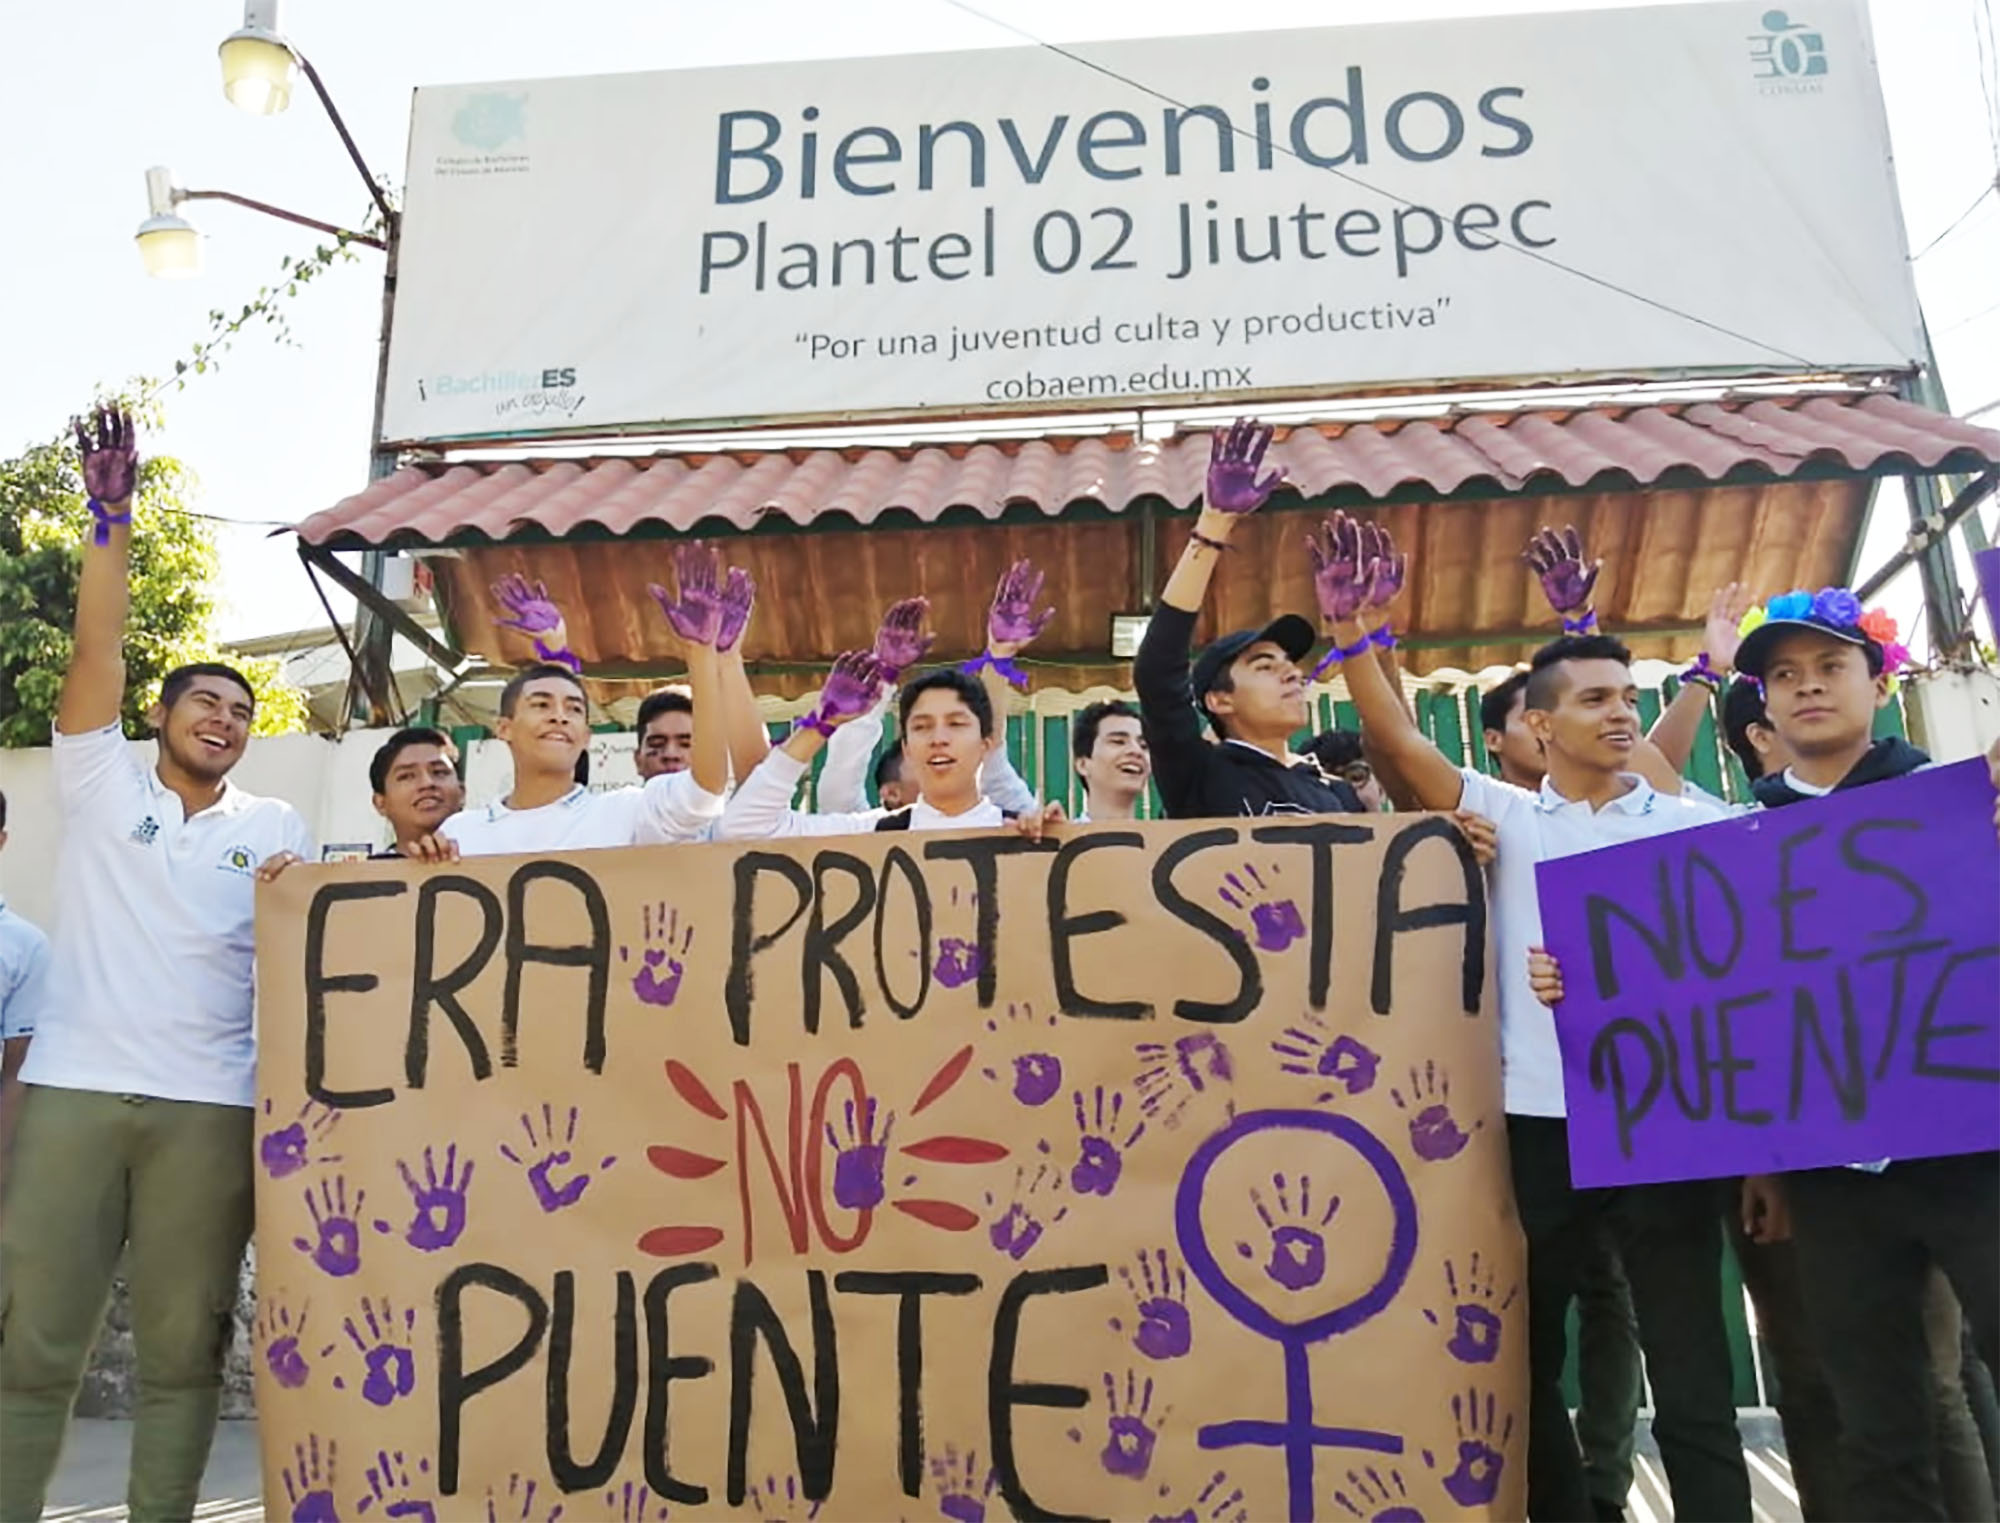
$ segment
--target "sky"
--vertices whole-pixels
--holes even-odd
[[[91,0],[89,4],[16,7],[8,19],[0,134],[10,145],[9,207],[27,229],[10,239],[0,289],[12,362],[0,368],[0,442],[9,452],[52,435],[95,387],[165,372],[205,334],[211,308],[237,309],[316,235],[218,202],[186,209],[208,236],[203,277],[172,283],[146,278],[131,238],[145,212],[144,170],[166,164],[185,187],[222,188],[358,228],[368,212],[367,192],[302,78],[288,113],[252,118],[224,101],[215,47],[242,17],[230,0]],[[538,0],[287,0],[280,26],[316,65],[372,168],[401,185],[411,89],[424,84],[1022,45],[1015,28],[1056,43],[1212,31],[1586,8],[1556,0],[1240,0],[1230,7],[1160,0],[977,0],[984,17],[946,0],[596,0],[584,7]],[[365,486],[380,300],[380,257],[364,249],[287,306],[294,344],[282,347],[252,328],[214,371],[167,395],[168,423],[155,446],[182,456],[201,480],[200,509],[224,522],[221,633],[227,639],[323,626],[324,616],[280,524],[295,522]],[[1969,217],[1915,261],[1916,280],[1954,412],[2000,400],[2000,134],[1995,124],[2000,67],[1980,46],[1996,0],[1875,0],[1870,7],[1910,248],[1922,252],[1986,191]],[[1879,564],[1902,540],[1900,492],[1881,494],[1863,566]],[[1913,575],[1886,598],[1908,627],[1918,602]],[[1979,420],[2000,428],[2000,408]]]

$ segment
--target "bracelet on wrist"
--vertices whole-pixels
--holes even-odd
[[[1383,650],[1394,650],[1397,646],[1397,641],[1392,627],[1385,623],[1369,634],[1367,640],[1370,645]]]
[[[93,496],[88,499],[88,508],[95,520],[92,541],[95,546],[103,547],[108,545],[112,526],[129,526],[133,520],[129,498],[124,511],[115,513],[104,504]]]
[[[1698,654],[1697,660],[1680,674],[1681,683],[1700,683],[1719,693],[1725,685],[1725,680],[1712,664],[1709,654],[1704,650]]]
[[[1341,648],[1335,636],[1335,642],[1312,671],[1310,680],[1316,680],[1331,667],[1367,653],[1376,642],[1373,635],[1365,633],[1352,647]]]
[[[1016,689],[1025,690],[1028,685],[1028,674],[1009,657],[996,656],[989,650],[963,664],[961,669],[965,674],[976,676],[982,671],[990,668]]]
[[[794,723],[793,732],[808,730],[815,732],[825,738],[831,738],[837,727],[820,711],[816,709],[799,717]]]
[[[1595,632],[1597,628],[1597,619],[1594,609],[1586,608],[1580,616],[1572,617],[1566,613],[1561,616],[1562,627],[1565,633],[1581,635]]]
[[[1216,539],[1206,535],[1196,529],[1191,531],[1191,542],[1214,550],[1219,553],[1225,552],[1231,548],[1227,541]]]
[[[532,641],[534,653],[540,661],[562,666],[575,675],[581,676],[582,666],[580,658],[566,648],[551,648],[538,637]]]

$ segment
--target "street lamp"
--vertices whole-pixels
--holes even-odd
[[[255,116],[282,113],[288,106],[299,67],[299,57],[277,30],[278,0],[246,0],[243,26],[223,41],[219,49],[225,94],[232,103]]]
[[[147,273],[156,278],[179,279],[192,277],[200,273],[202,258],[200,235],[196,227],[177,214],[178,197],[169,169],[157,166],[146,171],[149,215],[139,228],[135,238]]]

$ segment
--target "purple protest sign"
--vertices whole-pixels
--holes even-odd
[[[1993,831],[1994,792],[1984,761],[1971,761],[1689,831],[1539,864],[1537,878],[1546,945],[1562,965],[1566,998],[1557,1015],[1568,1111],[1572,1177],[1582,1187],[1726,1176],[2000,1149],[2000,846]]]

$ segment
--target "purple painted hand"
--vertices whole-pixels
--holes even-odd
[[[1245,864],[1241,871],[1226,873],[1217,897],[1236,910],[1248,912],[1252,934],[1261,950],[1282,952],[1306,934],[1306,925],[1297,904],[1290,899],[1278,900],[1272,898],[1278,891],[1253,864]]]
[[[399,1318],[391,1302],[385,1299],[379,1302],[364,1296],[361,1302],[363,1325],[351,1317],[343,1320],[343,1330],[362,1358],[363,1374],[362,1394],[365,1400],[378,1407],[385,1407],[414,1391],[416,1375],[414,1349],[415,1310],[404,1310]]]
[[[100,408],[93,419],[71,419],[86,493],[108,509],[115,509],[129,500],[135,489],[138,463],[136,429],[128,412],[121,409]]]
[[[732,567],[728,571],[721,594],[722,615],[716,643],[717,652],[728,653],[737,647],[749,623],[755,604],[756,590],[754,581],[746,570]]]
[[[1013,1097],[1023,1106],[1038,1107],[1048,1103],[1062,1089],[1063,1069],[1060,1058],[1052,1052],[1037,1051],[1016,1056],[1011,1060]],[[1036,1020],[1031,1004],[1009,1004],[1007,1015],[1008,1023],[1024,1023],[1032,1028]],[[986,1028],[997,1035],[1002,1029],[998,1021],[989,1021]],[[997,1069],[986,1069],[988,1079],[998,1079]],[[1053,1027],[1057,1019],[1052,1015],[1046,1018],[1046,1025]]]
[[[869,712],[877,700],[882,679],[880,667],[872,653],[849,651],[836,659],[814,710],[814,717],[819,724],[829,726],[844,724]]]
[[[1107,1093],[1103,1086],[1095,1087],[1092,1108],[1087,1112],[1082,1090],[1073,1091],[1075,1121],[1080,1135],[1078,1160],[1069,1173],[1070,1187],[1078,1194],[1108,1197],[1114,1192],[1122,1174],[1123,1155],[1145,1134],[1146,1124],[1141,1120],[1123,1139],[1116,1137],[1125,1100],[1122,1092]]]
[[[1142,1250],[1137,1257],[1140,1272],[1136,1277],[1128,1267],[1120,1266],[1118,1276],[1133,1301],[1138,1320],[1131,1341],[1138,1352],[1153,1360],[1179,1359],[1190,1351],[1192,1336],[1191,1321],[1187,1303],[1187,1275],[1184,1267],[1171,1265],[1165,1249],[1155,1249],[1151,1255]],[[1123,1331],[1123,1320],[1114,1319],[1111,1324],[1114,1330]]]
[[[918,597],[898,601],[887,610],[878,628],[872,652],[885,682],[895,682],[903,673],[922,659],[934,642],[935,636],[925,633],[929,604],[926,598]]]
[[[341,1161],[340,1155],[313,1155],[311,1150],[323,1142],[339,1122],[339,1112],[309,1100],[301,1108],[295,1120],[284,1126],[267,1131],[259,1139],[258,1151],[260,1164],[272,1180],[285,1178],[313,1164],[336,1163]],[[267,1098],[262,1105],[262,1113],[267,1119],[272,1115],[273,1102]]]
[[[1504,1314],[1516,1301],[1519,1287],[1511,1288],[1503,1298],[1498,1298],[1495,1276],[1490,1262],[1482,1269],[1480,1253],[1473,1252],[1462,1275],[1457,1265],[1448,1259],[1444,1268],[1451,1307],[1452,1332],[1446,1348],[1453,1358],[1465,1364],[1491,1364],[1499,1356]],[[1435,1327],[1443,1324],[1439,1313],[1426,1309],[1424,1315]]]
[[[1308,1011],[1303,1018],[1305,1025],[1287,1028],[1279,1039],[1272,1042],[1271,1049],[1281,1060],[1282,1072],[1328,1079],[1349,1097],[1371,1090],[1378,1076],[1380,1056],[1356,1038],[1344,1033],[1336,1036],[1319,1017]],[[1330,1088],[1317,1098],[1322,1102],[1335,1097],[1336,1091]]]
[[[1251,1202],[1268,1232],[1268,1259],[1263,1269],[1268,1279],[1291,1293],[1314,1288],[1324,1279],[1327,1267],[1326,1231],[1341,1205],[1340,1196],[1327,1194],[1322,1209],[1315,1216],[1310,1176],[1299,1176],[1296,1199],[1285,1174],[1272,1176],[1276,1209],[1262,1191],[1252,1187]],[[1237,1243],[1239,1256],[1254,1259],[1258,1251],[1248,1242]]]
[[[1464,1508],[1489,1504],[1498,1492],[1504,1465],[1504,1449],[1513,1432],[1514,1418],[1508,1414],[1496,1434],[1495,1420],[1496,1410],[1495,1398],[1490,1392],[1482,1398],[1475,1388],[1462,1397],[1454,1395],[1450,1404],[1459,1434],[1457,1467],[1442,1481],[1446,1493]]]
[[[253,1330],[256,1342],[262,1347],[266,1367],[280,1387],[297,1390],[306,1383],[310,1374],[310,1365],[301,1347],[310,1311],[310,1303],[302,1307],[295,1322],[288,1307],[260,1300]]]
[[[337,1278],[350,1276],[359,1270],[361,1237],[358,1221],[366,1196],[365,1190],[357,1191],[350,1212],[345,1179],[343,1174],[330,1182],[321,1181],[318,1200],[309,1185],[304,1196],[315,1228],[314,1239],[294,1238],[294,1247],[307,1254],[324,1273]]]
[[[1571,525],[1560,535],[1548,528],[1539,529],[1524,551],[1522,558],[1539,579],[1546,599],[1558,616],[1575,617],[1591,606],[1592,593],[1601,568],[1601,561],[1593,561],[1586,567],[1583,560],[1584,548],[1577,530]]]
[[[1312,564],[1316,598],[1324,621],[1338,623],[1352,620],[1369,604],[1381,569],[1378,562],[1364,557],[1361,527],[1345,514],[1337,512],[1307,539]]]
[[[1360,532],[1361,563],[1373,567],[1365,605],[1376,610],[1388,607],[1402,591],[1406,578],[1406,558],[1397,548],[1387,530],[1371,522],[1362,526]]]
[[[1335,1491],[1335,1501],[1351,1516],[1369,1523],[1424,1523],[1421,1513],[1409,1502],[1407,1487],[1400,1470],[1390,1466],[1385,1473],[1374,1464],[1347,1471],[1347,1488]]]
[[[413,1487],[409,1466],[402,1452],[377,1451],[376,1462],[367,1469],[368,1493],[357,1501],[356,1512],[364,1517],[379,1507],[383,1517],[413,1519],[420,1523],[437,1523],[433,1501],[417,1493],[424,1483],[420,1478],[417,1487]],[[430,1469],[429,1460],[420,1458],[417,1467],[419,1477],[427,1479]]]
[[[282,1468],[281,1474],[291,1508],[291,1523],[338,1523],[338,1510],[333,1497],[333,1487],[336,1481],[337,1443],[331,1439],[326,1442],[323,1465],[320,1439],[313,1433],[305,1443],[294,1445],[295,1462]]]
[[[1116,1381],[1108,1372],[1102,1376],[1107,1400],[1107,1441],[1100,1457],[1104,1470],[1111,1475],[1142,1481],[1149,1471],[1160,1428],[1169,1413],[1164,1409],[1156,1422],[1151,1414],[1155,1383],[1147,1376],[1141,1387],[1135,1372],[1127,1371],[1122,1403]]]
[[[425,1147],[422,1158],[424,1177],[421,1185],[408,1162],[398,1159],[397,1168],[412,1199],[412,1217],[404,1233],[406,1243],[422,1252],[432,1252],[454,1245],[465,1228],[468,1202],[467,1196],[473,1173],[473,1161],[468,1157],[460,1173],[454,1143],[448,1147],[443,1174],[438,1173],[432,1148]]]
[[[724,600],[721,563],[718,554],[706,544],[690,543],[676,546],[675,561],[678,596],[672,596],[655,583],[647,588],[677,634],[691,645],[717,647],[724,621]]]
[[[539,582],[530,583],[517,572],[490,585],[493,597],[508,616],[496,621],[501,627],[512,628],[532,636],[539,636],[563,629],[564,621],[555,603],[548,598],[545,585]],[[557,645],[564,643],[558,640],[545,643]]]
[[[941,1455],[930,1459],[929,1469],[938,1494],[938,1508],[941,1515],[955,1523],[983,1523],[997,1483],[997,1477],[991,1469],[980,1470],[976,1451],[968,1451],[962,1458],[954,1445],[946,1444]]]
[[[999,579],[988,616],[988,648],[994,655],[1011,656],[1037,638],[1054,618],[1056,609],[1048,607],[1036,613],[1035,606],[1041,598],[1046,576],[1023,558],[1013,563]]]
[[[955,937],[943,937],[939,943],[939,953],[934,969],[934,976],[941,986],[948,989],[960,987],[973,981],[979,976],[983,963],[976,943]]]
[[[566,1127],[559,1146],[551,1105],[545,1104],[541,1107],[542,1125],[539,1134],[530,1115],[523,1113],[519,1118],[528,1142],[526,1154],[517,1154],[508,1143],[500,1145],[499,1153],[524,1171],[542,1211],[550,1214],[575,1204],[585,1192],[593,1176],[581,1173],[559,1184],[554,1178],[556,1169],[568,1169],[573,1161],[571,1149],[577,1134],[578,1108],[569,1108]],[[606,1170],[617,1162],[615,1156],[606,1156],[598,1167]]]
[[[885,1177],[888,1144],[895,1118],[892,1112],[886,1117],[878,1135],[876,1130],[877,1102],[870,1098],[863,1107],[857,1132],[857,1109],[851,1098],[844,1107],[845,1143],[836,1133],[830,1121],[825,1127],[828,1143],[834,1150],[836,1158],[832,1192],[836,1204],[851,1210],[869,1210],[882,1204],[886,1194]]]
[[[1275,430],[1247,418],[1238,420],[1227,430],[1215,430],[1211,438],[1211,454],[1206,478],[1205,505],[1220,512],[1234,515],[1247,514],[1261,507],[1283,480],[1283,472],[1277,469],[1260,478],[1258,473]]]
[[[1013,1197],[1003,1212],[989,1224],[988,1237],[994,1248],[1017,1262],[1023,1259],[1041,1239],[1047,1227],[1060,1222],[1067,1214],[1067,1207],[1061,1207],[1044,1221],[1041,1214],[1044,1208],[1036,1204],[1037,1197],[1059,1191],[1061,1184],[1060,1175],[1044,1162],[1030,1177],[1025,1166],[1017,1167]],[[987,1203],[990,1208],[997,1204],[995,1197],[987,1195]]]
[[[1234,1076],[1233,1058],[1218,1036],[1205,1032],[1178,1038],[1172,1044],[1142,1043],[1135,1046],[1135,1056],[1145,1065],[1134,1078],[1144,1116],[1159,1117],[1169,1129],[1177,1128],[1188,1105],[1211,1086],[1230,1083]]]
[[[677,909],[662,904],[645,906],[642,911],[644,945],[630,983],[635,996],[644,1004],[664,1008],[675,1003],[685,970],[685,961],[694,938],[694,926],[680,926]],[[619,952],[621,964],[632,963],[631,948],[621,945]]]
[[[1447,1160],[1462,1152],[1471,1139],[1458,1125],[1449,1108],[1449,1076],[1432,1061],[1427,1061],[1422,1070],[1411,1067],[1408,1098],[1400,1089],[1392,1089],[1391,1096],[1398,1108],[1410,1114],[1408,1129],[1412,1149],[1420,1159],[1433,1162]]]

